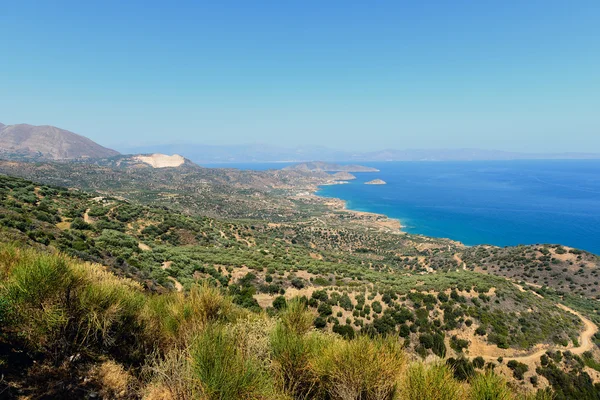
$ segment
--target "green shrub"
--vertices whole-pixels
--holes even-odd
[[[309,365],[315,354],[322,350],[327,341],[325,337],[319,334],[300,334],[288,328],[281,322],[276,325],[270,339],[273,364],[273,368],[278,386],[285,393],[295,398],[304,399],[315,398],[319,390],[317,378]]]
[[[398,389],[398,381],[405,364],[405,356],[397,339],[392,337],[371,339],[365,336],[361,336],[351,341],[336,340],[319,353],[312,364],[326,398],[343,400],[348,399],[380,400],[393,399]]]
[[[401,388],[402,398],[420,400],[460,400],[464,399],[464,393],[461,384],[455,380],[451,371],[446,365],[439,363],[428,365],[418,362],[409,366]]]
[[[235,338],[222,327],[209,325],[202,332],[194,341],[190,350],[194,375],[198,379],[202,392],[202,397],[208,400],[245,399],[264,398],[274,392],[274,386],[269,373],[258,360],[247,356],[241,351]]]
[[[513,372],[514,377],[522,381],[524,377],[524,373],[528,371],[528,369],[529,369],[527,365],[522,363],[515,360],[511,360],[507,362],[507,365]]]
[[[507,384],[506,380],[492,371],[489,370],[484,373],[476,375],[474,379],[471,380],[470,395],[472,400],[512,400],[513,396]]]
[[[295,298],[290,301],[281,316],[281,322],[286,330],[286,331],[296,333],[294,334],[302,335],[308,332],[313,325],[314,317],[312,313],[307,310],[305,302],[298,298]]]

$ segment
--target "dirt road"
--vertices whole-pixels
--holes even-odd
[[[562,346],[540,345],[536,346],[535,350],[526,354],[519,354],[510,349],[504,350],[498,349],[494,349],[493,354],[476,354],[474,353],[469,355],[473,356],[481,356],[488,361],[494,361],[501,356],[508,360],[515,360],[527,364],[531,364],[538,361],[540,357],[550,350],[554,351],[557,350],[563,351],[568,350],[574,354],[580,354],[593,349],[594,345],[592,338],[598,331],[598,327],[591,321],[576,311],[561,304],[557,304],[558,307],[579,317],[582,321],[585,327],[584,331],[580,334],[579,341],[579,346],[575,347],[572,344],[566,347]]]

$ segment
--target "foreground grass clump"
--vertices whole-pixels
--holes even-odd
[[[234,320],[246,312],[242,309],[234,307],[230,299],[222,294],[219,290],[205,283],[199,286],[193,286],[188,294],[180,293],[172,293],[160,295],[156,295],[149,297],[141,317],[144,321],[147,331],[151,332],[157,345],[163,348],[168,348],[174,346],[185,347],[191,338],[208,324],[215,322],[226,322]]]
[[[511,400],[514,398],[512,393],[508,387],[505,379],[496,374],[491,371],[487,371],[483,374],[480,374],[473,379],[471,383],[471,394],[474,399],[489,400]]]
[[[396,336],[357,336],[349,341],[336,334],[313,329],[314,316],[302,299],[292,299],[272,318],[263,313],[252,313],[239,307],[219,289],[206,284],[194,285],[188,293],[150,294],[137,282],[115,276],[100,265],[80,262],[59,254],[50,254],[0,243],[0,365],[5,381],[13,385],[4,389],[3,395],[13,396],[12,387],[28,388],[23,395],[33,398],[79,398],[86,393],[105,398],[187,400],[255,399],[380,400],[406,399],[439,400],[522,400],[509,389],[504,380],[489,372],[472,377],[466,382],[455,381],[452,370],[443,363],[409,363],[400,339]],[[549,399],[547,391],[534,398],[541,400]]]
[[[222,326],[213,325],[205,328],[203,332],[198,336],[192,345],[190,350],[194,375],[201,383],[202,396],[209,400],[242,399],[263,399],[272,398],[274,393],[274,384],[268,370],[255,357],[244,354],[237,339]]]
[[[395,398],[398,390],[398,383],[405,365],[406,359],[404,353],[397,338],[389,337],[380,337],[372,339],[366,336],[361,336],[353,340],[348,341],[341,339],[334,339],[315,360],[312,364],[322,386],[327,398],[336,399],[350,399],[383,400]]]
[[[57,359],[69,352],[100,348],[111,350],[118,344],[129,343],[132,356],[144,343],[138,340],[143,330],[138,318],[146,299],[139,284],[130,280],[122,279],[91,264],[76,263],[62,255],[42,254],[30,249],[22,249],[4,245],[0,247],[0,270],[3,280],[0,286],[0,296],[4,305],[4,317],[9,335],[16,335],[30,351],[43,352]]]
[[[466,393],[462,385],[454,379],[452,371],[443,363],[436,363],[429,366],[419,362],[413,364],[409,367],[402,383],[402,396],[407,399],[424,400],[457,400],[465,398]],[[474,400],[482,400],[486,398],[473,397]]]

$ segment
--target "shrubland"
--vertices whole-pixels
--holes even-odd
[[[149,293],[129,279],[116,276],[98,264],[82,262],[61,254],[48,254],[29,248],[5,244],[0,246],[1,362],[5,383],[2,394],[10,397],[51,398],[79,398],[99,395],[108,398],[184,399],[188,398],[219,399],[430,399],[549,398],[546,393],[520,394],[509,388],[505,380],[491,371],[477,373],[463,381],[457,380],[450,367],[441,361],[429,363],[411,361],[399,337],[360,335],[351,340],[312,328],[314,316],[301,298],[293,299],[274,317],[248,311],[238,306],[218,288],[205,284],[192,287],[188,293]]]
[[[538,398],[547,398],[551,386],[558,398],[596,398],[599,389],[593,382],[600,357],[597,348],[579,357],[567,350],[578,345],[581,318],[555,306],[561,302],[599,323],[599,306],[594,293],[598,265],[596,256],[560,246],[540,245],[500,249],[489,246],[467,248],[451,241],[388,232],[346,223],[347,215],[341,212],[310,219],[316,209],[306,204],[296,222],[249,219],[219,219],[193,213],[183,214],[176,203],[173,208],[151,200],[151,194],[142,202],[0,176],[0,234],[2,267],[0,305],[2,368],[12,396],[82,397],[82,393],[110,398],[309,398],[336,399],[437,398],[510,399],[537,392]],[[508,355],[526,353],[538,346],[557,350],[525,367]],[[485,358],[477,351],[486,345],[507,357]],[[570,271],[578,276],[567,281]]]

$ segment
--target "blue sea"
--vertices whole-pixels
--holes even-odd
[[[488,244],[500,246],[541,243],[562,244],[600,254],[600,160],[536,160],[532,161],[437,162],[401,162],[359,163],[378,168],[379,173],[353,173],[358,178],[345,185],[323,186],[317,193],[322,196],[340,198],[347,201],[348,209],[380,213],[400,220],[406,232],[457,240],[467,245]],[[264,169],[284,166],[272,164],[237,164],[236,168]],[[367,185],[363,183],[373,179],[383,179],[388,185]]]

